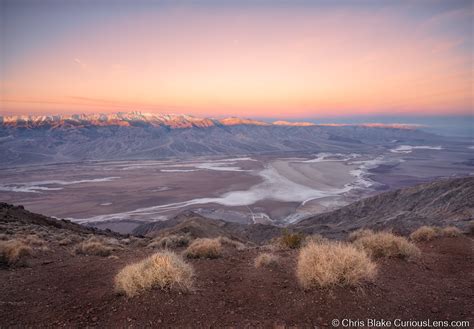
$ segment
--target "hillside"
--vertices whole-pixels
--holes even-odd
[[[0,297],[0,327],[36,327],[40,323],[50,326],[81,327],[290,327],[329,327],[334,319],[360,319],[413,320],[474,321],[471,270],[474,261],[472,231],[442,230],[428,241],[391,236],[408,244],[410,253],[373,258],[375,276],[354,285],[338,284],[334,286],[304,288],[299,281],[298,271],[302,250],[292,249],[281,243],[283,228],[267,225],[246,225],[208,219],[191,212],[184,213],[169,221],[146,224],[135,231],[147,237],[123,236],[32,213],[22,207],[1,203],[0,208]],[[306,232],[320,232],[328,236],[342,237],[342,233],[359,227],[406,228],[423,224],[456,225],[464,227],[472,213],[473,178],[444,180],[387,193],[355,203],[347,207],[303,221],[291,229]],[[117,275],[128,265],[163,252],[170,252],[183,259],[192,270],[192,289],[184,292],[172,286],[166,288],[150,287],[133,296],[125,296],[117,290]],[[187,257],[187,251],[204,236],[219,244],[219,254],[214,257]],[[257,266],[256,259],[269,252],[274,258],[274,264]],[[339,246],[332,241],[313,237],[313,245]],[[398,210],[399,206],[404,215],[390,220]],[[348,248],[359,245],[355,242],[344,242]],[[392,252],[395,245],[389,244],[386,250]]]
[[[209,219],[192,212],[185,212],[167,221],[160,221],[151,223],[143,224],[134,229],[133,234],[153,237],[158,236],[190,234],[194,238],[214,238],[219,236],[223,236],[241,241],[255,243],[259,244],[269,240],[272,238],[281,234],[283,228],[275,226],[260,224],[255,224],[249,225],[229,222],[222,220]]]
[[[64,162],[85,160],[138,159],[152,159],[172,157],[187,157],[199,155],[217,155],[272,154],[286,152],[361,152],[370,153],[374,151],[374,146],[391,148],[395,146],[394,141],[429,144],[439,143],[440,137],[401,125],[343,125],[329,126],[304,123],[276,122],[274,124],[241,118],[230,118],[220,120],[179,115],[148,115],[134,112],[103,115],[46,116],[30,117],[2,117],[0,121],[0,165]]]
[[[408,233],[423,225],[445,226],[452,225],[465,229],[470,221],[474,218],[474,177],[464,177],[466,178],[445,179],[379,194],[353,203],[340,209],[311,217],[288,227],[291,230],[308,234],[316,233],[334,238],[343,238],[349,233],[360,228],[389,229],[404,234]],[[248,225],[208,219],[194,213],[190,212],[181,214],[170,220],[166,221],[143,224],[135,229],[134,234],[146,235],[173,234],[190,232],[196,237],[213,237],[221,235],[254,242],[259,244],[281,234],[283,228],[270,225]]]
[[[183,292],[172,289],[152,289],[132,298],[117,294],[113,279],[122,268],[158,251],[147,246],[150,240],[119,237],[99,240],[95,233],[82,235],[73,228],[58,229],[47,221],[35,221],[36,225],[27,224],[23,216],[32,216],[19,208],[0,213],[0,223],[16,221],[18,225],[15,229],[2,230],[8,238],[28,237],[34,252],[26,257],[24,263],[8,267],[0,267],[0,296],[0,327],[35,327],[39,325],[74,327],[229,327],[328,327],[334,319],[348,318],[353,319],[421,320],[432,319],[451,321],[473,321],[472,277],[459,273],[468,273],[474,260],[472,251],[474,246],[472,236],[443,237],[429,242],[417,244],[421,251],[421,258],[411,261],[395,258],[380,259],[377,263],[378,270],[375,280],[356,287],[343,287],[304,289],[299,285],[294,273],[299,250],[285,249],[271,251],[278,257],[278,266],[266,268],[256,268],[253,264],[256,256],[270,249],[248,245],[245,249],[226,248],[221,256],[215,259],[190,259],[186,261],[194,268],[194,285],[191,291]],[[87,239],[107,244],[108,254],[82,254],[75,250]],[[63,241],[67,239],[78,239],[68,244]],[[175,253],[181,253],[183,248],[174,248]]]
[[[431,225],[440,226],[453,225],[463,228],[467,226],[469,221],[474,218],[474,177],[444,179],[433,182],[379,194],[353,203],[340,209],[327,213],[317,215],[302,221],[293,226],[294,229],[308,233],[318,233],[331,236],[343,236],[349,232],[362,227],[377,229],[392,229],[403,234],[410,232],[422,225]]]

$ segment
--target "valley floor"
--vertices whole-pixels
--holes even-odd
[[[240,251],[230,249],[224,257],[213,260],[190,260],[196,271],[195,289],[190,293],[182,293],[153,290],[132,298],[117,295],[114,291],[114,276],[126,264],[139,260],[154,251],[144,248],[131,248],[115,252],[117,259],[94,256],[71,255],[69,248],[58,246],[57,250],[44,252],[29,260],[28,267],[0,268],[0,327],[18,326],[84,327],[88,326],[107,327],[273,327],[277,326],[318,327],[330,327],[333,319],[364,320],[368,319],[403,320],[467,320],[474,324],[474,261],[472,237],[442,238],[418,245],[422,250],[422,258],[414,263],[393,259],[379,261],[379,271],[375,282],[353,289],[340,287],[330,290],[318,289],[305,291],[298,286],[295,276],[295,268],[297,251],[279,251],[282,261],[278,269],[254,268],[253,261],[260,250],[253,248]]]

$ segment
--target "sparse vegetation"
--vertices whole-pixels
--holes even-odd
[[[0,263],[4,264],[11,265],[19,263],[21,259],[27,256],[31,255],[32,251],[31,247],[30,247],[21,241],[17,240],[9,240],[7,241],[0,241]]]
[[[184,254],[189,258],[217,258],[221,256],[222,252],[222,244],[218,238],[213,239],[205,238],[200,238],[193,241],[185,251]]]
[[[27,244],[31,246],[42,246],[47,242],[38,236],[39,235],[34,234],[30,234],[25,237],[21,239]]]
[[[324,243],[328,241],[328,239],[319,234],[315,234],[307,236],[306,236],[304,240],[303,245],[306,245],[310,243]]]
[[[364,281],[373,279],[376,273],[376,266],[364,251],[356,248],[352,245],[340,242],[325,242],[321,243],[310,243],[301,249],[299,253],[297,267],[297,277],[300,284],[306,289],[314,287],[328,287],[337,285],[350,286],[354,286],[359,284]]]
[[[191,240],[190,236],[188,235],[174,235],[174,234],[152,240],[152,242],[148,244],[148,247],[153,248],[166,248],[171,249],[188,246]]]
[[[420,254],[420,250],[412,243],[408,241],[405,237],[397,236],[390,232],[375,232],[377,233],[365,234],[353,242],[356,247],[363,250],[373,258],[392,257],[407,259],[418,257]]]
[[[70,245],[74,243],[70,238],[66,238],[59,240],[58,243],[60,246],[66,246]]]
[[[457,237],[462,235],[462,231],[456,227],[452,226],[449,226],[442,229],[441,232],[443,236],[452,237]]]
[[[92,255],[105,257],[110,255],[112,253],[113,249],[112,247],[108,246],[102,242],[98,241],[94,239],[89,239],[89,240],[82,242],[75,246],[74,251],[74,253],[79,254],[88,255]]]
[[[410,239],[416,241],[430,241],[437,237],[439,234],[439,229],[436,228],[431,226],[422,226],[410,234]]]
[[[297,249],[301,247],[303,243],[304,239],[303,235],[299,233],[292,233],[287,230],[283,231],[283,235],[279,238],[278,242],[282,248]]]
[[[146,290],[154,288],[168,289],[187,290],[191,289],[193,281],[193,268],[188,264],[178,255],[169,251],[161,251],[147,258],[140,262],[133,264],[127,266],[120,271],[115,278],[115,284],[116,290],[120,293],[124,293],[128,296],[134,296]]]
[[[267,267],[274,267],[278,266],[279,262],[279,257],[273,254],[269,253],[260,253],[255,259],[254,264],[256,268]]]
[[[224,237],[221,236],[217,238],[223,246],[226,246],[234,248],[238,250],[242,250],[246,249],[246,246],[242,242],[225,237]]]
[[[350,233],[348,237],[348,240],[352,242],[360,238],[374,234],[374,231],[370,229],[359,229]]]

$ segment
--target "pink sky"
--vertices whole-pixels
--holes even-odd
[[[3,34],[0,114],[107,112],[138,110],[149,112],[170,112],[209,116],[298,117],[369,114],[468,114],[472,112],[473,92],[472,33],[466,33],[465,25],[473,22],[472,5],[465,8],[449,8],[428,14],[417,13],[408,4],[397,6],[364,7],[330,6],[259,7],[237,6],[170,6],[101,12],[95,13],[93,6],[80,7],[77,14],[82,19],[68,19],[69,9],[41,8],[34,21],[29,15],[28,9],[12,7],[6,11],[6,29]],[[36,31],[35,26],[42,23],[46,25]]]

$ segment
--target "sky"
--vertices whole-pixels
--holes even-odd
[[[386,1],[297,1],[153,1],[149,0],[123,1],[0,0],[0,114],[41,114],[134,111],[188,114],[213,117],[234,116],[294,119],[300,118],[372,116],[473,116],[473,2],[452,0]]]

